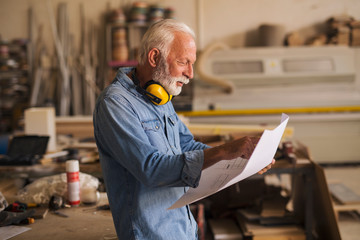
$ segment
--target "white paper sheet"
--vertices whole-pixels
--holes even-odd
[[[223,160],[204,170],[197,188],[191,188],[176,202],[168,209],[173,209],[181,207],[199,200],[213,194],[258,172],[271,163],[286,127],[289,118],[286,114],[282,114],[281,123],[274,130],[265,130],[262,135],[249,160],[240,158],[238,158],[231,160]]]
[[[11,226],[6,226],[0,227],[0,239],[2,240],[6,240],[18,235],[29,230],[31,230],[31,228],[21,226],[9,225]]]

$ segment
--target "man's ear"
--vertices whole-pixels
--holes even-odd
[[[156,67],[160,60],[160,54],[161,54],[159,50],[156,48],[154,48],[150,50],[148,54],[148,60],[149,64],[153,67]]]

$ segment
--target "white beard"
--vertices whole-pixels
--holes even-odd
[[[188,78],[184,76],[178,77],[172,77],[169,72],[168,67],[168,65],[165,59],[161,57],[161,59],[153,74],[152,79],[155,81],[160,83],[166,90],[170,95],[176,96],[180,94],[182,90],[182,86],[177,86],[177,82],[183,82],[181,83],[186,84],[190,83]]]

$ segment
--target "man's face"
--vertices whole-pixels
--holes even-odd
[[[153,76],[153,80],[161,83],[164,87],[171,95],[176,96],[180,94],[182,89],[183,85],[188,83],[191,78],[193,78],[193,65],[196,60],[196,46],[193,38],[189,35],[181,33],[176,33],[174,41],[171,45],[169,53],[167,59],[162,56],[154,72]]]
[[[157,65],[153,75],[153,80],[160,83],[166,90],[170,95],[176,96],[180,94],[181,93],[183,84],[185,84],[189,83],[189,79],[188,78],[184,76],[174,77],[169,73],[169,66],[166,61],[164,57],[161,57],[161,59],[158,65]]]

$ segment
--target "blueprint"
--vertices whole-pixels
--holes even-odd
[[[262,135],[253,152],[249,159],[238,158],[230,160],[223,160],[203,170],[198,187],[196,188],[191,188],[177,201],[168,209],[175,209],[192,203],[215,193],[240,181],[255,174],[271,163],[280,142],[289,118],[286,114],[282,114],[281,119],[281,123],[274,130],[265,130]]]

